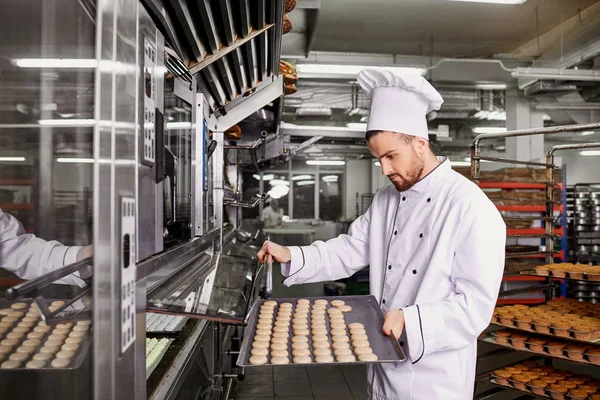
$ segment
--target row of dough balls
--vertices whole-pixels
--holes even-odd
[[[312,332],[312,344],[314,351],[315,361],[319,363],[329,363],[334,361],[330,351],[332,347],[338,362],[351,362],[356,361],[349,344],[343,313],[353,310],[341,300],[335,300],[330,303],[334,308],[327,309],[327,300],[321,299],[314,302],[311,315],[311,332],[308,328],[308,318],[310,301],[306,299],[297,300],[295,311],[292,315],[293,304],[289,303],[282,303],[279,307],[276,320],[271,331],[271,325],[277,301],[267,301],[261,306],[256,333],[251,352],[250,363],[256,365],[266,364],[270,341],[271,364],[289,364],[288,341],[290,324],[291,320],[294,334],[292,338],[292,348],[293,362],[299,364],[312,362],[308,336]],[[372,353],[363,324],[356,323],[349,326],[352,337],[354,350],[361,361],[374,361],[378,358]],[[332,339],[330,346],[325,319],[325,314],[329,315]]]

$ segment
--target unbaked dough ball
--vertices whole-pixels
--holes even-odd
[[[307,349],[293,349],[292,352],[293,356],[297,357],[298,356],[308,356],[310,355],[310,351]]]
[[[288,355],[289,355],[287,350],[272,350],[271,353],[271,357],[288,357]]]
[[[328,303],[328,301],[324,299],[318,299],[314,301],[314,304],[320,304],[327,305]]]
[[[267,300],[262,304],[264,305],[273,307],[277,305],[277,302],[273,300]]]
[[[336,357],[338,357],[344,355],[352,355],[352,351],[350,348],[346,347],[347,348],[339,348],[334,350],[334,353]]]
[[[356,359],[353,354],[352,356],[351,354],[349,355],[341,355],[336,357],[336,359],[338,362],[342,362],[346,363],[351,362],[355,362],[356,360]]]
[[[267,356],[269,352],[268,349],[264,348],[253,348],[250,353],[253,356]]]
[[[335,307],[339,307],[345,305],[345,302],[341,300],[333,300],[332,302],[331,300],[331,305]]]
[[[340,306],[339,309],[344,313],[351,312],[352,310],[351,306],[347,305],[343,305],[345,306]]]
[[[368,336],[365,334],[351,334],[352,338],[353,341],[358,340],[368,340]]]
[[[349,342],[349,339],[347,335],[334,335],[336,336],[332,336],[332,342],[336,343],[337,342],[345,342],[345,343]]]
[[[351,323],[347,326],[351,329],[359,328],[364,329],[364,325],[361,323]]]
[[[361,361],[368,362],[377,361],[378,359],[377,355],[373,353],[369,353],[365,354],[362,354],[358,355],[358,359]]]
[[[328,342],[328,338],[327,335],[323,334],[318,334],[320,335],[313,335],[312,340],[314,342]]]
[[[305,364],[312,363],[312,360],[310,356],[297,356],[293,358],[293,363],[296,364]]]
[[[354,352],[358,355],[364,354],[368,354],[372,353],[372,349],[369,347],[358,347],[354,349]]]
[[[13,369],[18,368],[20,367],[22,363],[18,361],[10,360],[2,363],[0,366],[1,369]]]
[[[350,334],[353,335],[359,335],[361,334],[366,335],[366,331],[364,329],[360,328],[356,328],[352,329],[351,327],[350,332]]]
[[[273,350],[287,350],[288,347],[287,344],[279,343],[272,343],[270,347],[272,351]]]
[[[53,301],[51,304],[51,306],[58,307],[62,307],[65,303],[64,301],[58,300],[57,301]]]
[[[265,349],[269,347],[269,342],[254,341],[252,344],[252,348],[265,348]]]
[[[306,305],[310,304],[310,301],[307,299],[299,299],[298,301],[297,299],[297,304],[306,304]]]
[[[316,341],[318,342],[313,342],[313,348],[315,349],[319,349],[324,348],[329,349],[330,347],[330,345],[328,341]]]
[[[297,342],[304,343],[308,343],[308,338],[305,336],[295,336],[293,337],[292,338],[292,343],[299,343]]]
[[[316,348],[314,351],[315,356],[318,356],[331,355],[331,353],[330,349],[326,348]]]
[[[252,365],[259,365],[266,364],[267,362],[267,357],[265,356],[251,356],[249,359],[249,363]]]
[[[312,330],[312,334],[316,336],[317,335],[323,335],[327,334],[327,329],[326,329],[322,327],[315,327],[313,326]]]
[[[346,325],[344,323],[338,322],[333,322],[335,323],[331,323],[330,326],[332,330],[336,329],[340,329],[345,331],[346,329]]]
[[[341,329],[337,328],[339,329],[332,329],[330,333],[331,333],[332,336],[343,335],[347,334],[345,329]]]
[[[14,309],[8,308],[3,308],[5,309],[0,309],[0,316],[6,316],[10,314],[13,310]]]
[[[275,337],[271,339],[271,343],[281,343],[286,344],[288,340],[287,338],[279,337]]]
[[[271,358],[271,363],[275,365],[280,365],[287,364],[289,363],[289,359],[286,355],[286,357],[277,356]]]
[[[308,329],[296,329],[298,330],[294,330],[294,335],[297,336],[308,336],[309,334],[309,333]]]
[[[353,340],[352,343],[353,347],[357,348],[358,347],[370,347],[370,344],[368,340]]]
[[[57,368],[65,368],[69,366],[71,360],[66,358],[62,358],[60,359],[54,359],[51,363],[52,367]]]
[[[17,361],[22,362],[28,359],[30,355],[29,353],[14,353],[9,356],[9,360]]]
[[[28,307],[26,303],[18,302],[20,303],[15,303],[11,304],[11,308],[14,310],[22,310]]]
[[[48,361],[52,359],[53,358],[53,354],[47,353],[38,353],[33,356],[33,360],[42,361]]]
[[[293,308],[293,304],[288,302],[284,303],[281,303],[279,307],[281,309],[288,308],[286,309],[291,309]]]
[[[65,343],[61,348],[61,350],[73,351],[77,351],[78,347],[79,349],[79,344],[73,344]]]
[[[337,341],[339,342],[334,342],[332,345],[333,349],[350,348],[350,347],[349,343],[345,342],[341,342]]]
[[[289,330],[289,326],[275,326],[273,329],[274,332],[288,332]]]
[[[289,323],[288,321],[284,321],[278,320],[280,321],[276,321],[275,324],[276,327],[280,326],[283,327],[287,327],[285,328],[289,327]]]
[[[270,340],[270,336],[266,335],[260,335],[256,334],[254,338],[254,341],[259,342],[269,342]]]
[[[317,356],[315,357],[315,361],[318,363],[332,363],[334,360],[332,356],[330,355],[324,355],[322,356]]]
[[[39,369],[44,367],[46,363],[45,361],[37,360],[32,360],[27,363],[26,366],[27,369]]]
[[[308,343],[306,342],[294,342],[296,343],[292,343],[292,349],[308,349],[309,347]]]
[[[279,337],[284,338],[288,338],[289,336],[289,330],[284,331],[286,332],[274,332],[272,336],[274,338]]]

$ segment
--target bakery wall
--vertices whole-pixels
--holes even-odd
[[[566,151],[561,153],[562,159],[562,163],[566,165],[567,175],[567,185],[573,185],[579,183],[600,183],[600,157],[596,156],[580,156],[578,151]]]

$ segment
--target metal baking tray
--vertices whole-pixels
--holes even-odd
[[[236,364],[241,367],[288,366],[298,365],[307,366],[357,364],[402,362],[407,359],[397,340],[392,336],[385,336],[382,331],[384,315],[374,296],[368,295],[366,296],[334,296],[307,298],[310,302],[311,307],[316,299],[324,299],[328,301],[327,309],[331,308],[331,300],[343,300],[345,304],[352,307],[352,311],[344,314],[346,325],[356,322],[363,324],[369,340],[373,353],[377,355],[378,360],[373,362],[364,362],[357,359],[355,362],[343,363],[335,361],[331,363],[316,363],[312,355],[313,362],[309,364],[293,364],[291,355],[292,353],[291,342],[292,333],[290,325],[290,339],[288,343],[288,352],[290,356],[290,364],[276,365],[268,363],[261,365],[253,365],[249,363],[251,344],[254,339],[259,310],[265,300],[261,299],[255,302],[249,315],[248,322],[239,355]],[[271,299],[279,304],[288,302],[293,304],[295,308],[298,298],[287,298]],[[312,354],[312,342],[309,334],[309,348]],[[325,318],[328,331],[330,330],[329,319]],[[309,332],[311,322],[309,317]]]

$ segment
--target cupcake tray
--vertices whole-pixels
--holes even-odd
[[[520,328],[515,325],[507,325],[503,324],[498,321],[496,321],[491,324],[503,327],[512,329],[517,331],[521,331],[525,332],[532,333],[543,336],[550,337],[560,340],[582,343],[587,343],[596,344],[600,343],[600,339],[590,340],[582,340],[574,338],[574,330],[569,331],[571,336],[568,337],[558,336],[553,333],[553,328],[549,328],[551,333],[547,333],[549,334],[538,332],[531,328],[530,329]]]
[[[486,382],[500,387],[509,389],[524,393],[537,398],[547,399],[546,398],[557,400],[581,400],[578,398],[572,397],[565,393],[565,394],[553,391],[547,388],[544,391],[542,395],[541,392],[535,393],[532,390],[531,385],[517,382],[509,378],[507,383],[502,383],[502,378],[498,378],[494,375],[495,371],[490,371],[490,372],[476,376],[476,380],[480,382]],[[504,368],[516,365],[523,361],[504,366]],[[590,399],[589,396],[581,399],[582,400]],[[556,369],[557,373],[562,370]]]
[[[41,368],[26,368],[26,364],[33,359],[34,355],[39,352],[52,333],[55,327],[52,325],[47,325],[52,329],[40,339],[41,342],[26,360],[22,361],[18,368],[0,369],[0,375],[12,371],[31,371],[54,370],[74,370],[80,368],[87,356],[92,343],[91,336],[91,332],[92,326],[81,338],[82,340],[71,361],[67,367],[55,367],[51,366],[52,359],[46,362],[45,366]],[[18,339],[18,343],[12,347],[11,352],[6,354],[4,357],[0,356],[0,364],[8,360],[22,344],[27,339],[27,335],[34,331],[34,327],[38,326],[42,320],[41,315],[37,322],[26,332],[22,338]],[[15,329],[24,317],[20,317],[18,320],[13,322],[11,327],[3,333],[0,333],[0,342],[8,337],[6,336]],[[25,314],[31,310],[31,303],[28,303],[26,309],[18,310]],[[10,304],[3,304],[1,308],[10,308]],[[0,323],[6,316],[0,315]],[[68,337],[73,332],[71,327],[71,331],[66,336]]]
[[[520,271],[520,275],[535,276],[547,278],[563,279],[576,280],[585,280],[595,282],[600,282],[600,274],[596,273],[594,274],[590,274],[582,272],[574,272],[562,271],[558,275],[553,272],[555,271],[550,271],[546,274],[542,274],[538,273],[535,269],[527,269],[529,270]]]
[[[587,353],[583,352],[583,360],[577,360],[564,355],[567,351],[563,349],[563,355],[558,355],[549,353],[545,344],[544,346],[544,352],[540,352],[534,351],[529,348],[530,343],[526,341],[525,343],[525,347],[516,347],[511,344],[510,338],[508,338],[509,342],[507,343],[501,343],[497,342],[493,331],[492,333],[486,334],[484,333],[478,340],[489,343],[514,350],[522,352],[526,352],[546,357],[550,357],[558,359],[562,359],[577,363],[596,366],[600,366],[600,356],[597,356],[598,360],[598,363],[594,363],[589,361],[589,357]],[[594,346],[599,348],[600,346]],[[564,342],[567,343],[572,343],[570,342]]]
[[[260,307],[266,301],[262,298],[254,303],[247,320],[247,325],[237,361],[239,367],[291,366],[295,365],[310,366],[356,364],[401,362],[407,359],[397,340],[391,336],[385,336],[382,331],[384,315],[374,296],[333,296],[309,298],[311,308],[316,299],[323,299],[328,301],[327,310],[332,309],[331,300],[341,300],[351,307],[352,311],[344,313],[346,326],[354,322],[363,323],[372,351],[379,357],[377,361],[367,362],[358,360],[346,363],[336,361],[329,363],[316,363],[313,353],[312,340],[312,334],[307,335],[312,362],[308,364],[294,364],[292,355],[291,340],[293,336],[292,327],[290,323],[288,346],[289,364],[277,365],[270,363],[270,355],[266,364],[258,365],[253,365],[249,363],[251,345],[254,340]],[[295,311],[297,301],[302,298],[278,298],[273,300],[279,303],[276,307],[277,311],[281,303],[292,303]],[[326,315],[326,324],[331,346],[331,341],[329,320]],[[311,327],[311,322],[309,317],[308,322],[310,333]]]

